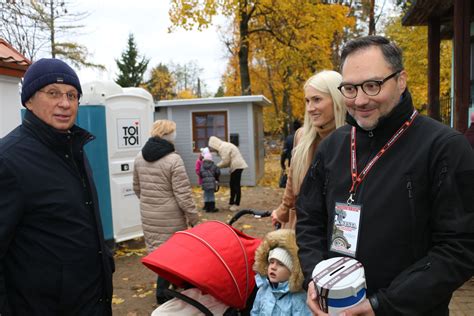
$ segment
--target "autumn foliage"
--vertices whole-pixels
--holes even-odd
[[[272,101],[272,106],[264,108],[264,130],[276,134],[286,134],[291,121],[296,117],[301,119],[304,115],[303,86],[306,79],[316,72],[326,69],[338,70],[340,48],[350,39],[360,35],[367,35],[367,14],[368,1],[270,0],[171,0],[170,17],[174,28],[179,27],[186,29],[203,29],[212,24],[215,16],[222,15],[228,18],[229,22],[223,39],[230,53],[227,68],[222,78],[225,95],[229,96],[245,94],[244,88],[249,84],[252,94],[263,94]],[[427,100],[427,27],[402,27],[400,23],[401,15],[388,22],[385,28],[380,26],[377,34],[384,34],[397,42],[404,49],[406,69],[409,75],[409,86],[418,109],[425,111]],[[441,96],[449,96],[451,49],[449,41],[441,44]]]
[[[426,26],[412,26],[406,27],[401,25],[400,17],[390,20],[385,29],[386,36],[395,41],[403,49],[405,70],[408,72],[408,87],[412,95],[414,106],[426,115],[426,106],[428,102],[428,39]],[[446,98],[450,96],[451,82],[451,69],[452,47],[451,41],[441,41],[440,54],[440,98]],[[441,108],[441,112],[449,110],[446,108]],[[444,118],[448,113],[441,113]]]

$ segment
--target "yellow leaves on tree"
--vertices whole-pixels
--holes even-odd
[[[401,25],[399,17],[391,21],[386,27],[385,31],[386,35],[396,42],[400,46],[403,51],[405,69],[408,74],[408,87],[412,95],[414,105],[419,110],[426,112],[426,105],[428,101],[428,66],[427,56],[428,52],[427,26],[406,27]],[[441,41],[440,54],[440,98],[449,96],[451,83],[451,64],[452,46],[451,41]]]
[[[213,16],[216,15],[220,1],[210,0],[170,0],[170,6],[169,15],[172,26],[170,30],[177,26],[179,26],[187,30],[190,30],[196,27],[200,30],[209,26],[212,21]],[[229,1],[224,1],[222,5],[227,6],[231,4],[233,0]]]
[[[212,18],[218,13],[231,18],[231,30],[225,35],[230,36],[226,43],[232,55],[229,61],[228,70],[223,78],[225,95],[239,95],[249,93],[266,95],[274,105],[264,110],[265,131],[280,131],[282,126],[286,126],[295,117],[303,118],[305,112],[303,98],[302,87],[306,79],[316,72],[325,69],[336,69],[338,65],[338,51],[346,31],[354,26],[354,18],[350,17],[349,7],[338,4],[326,4],[319,1],[284,0],[261,0],[257,1],[239,0],[171,0],[170,18],[173,26],[188,29],[195,27],[201,29],[209,26],[212,22]]]
[[[261,6],[266,5],[265,14],[254,20],[252,24],[252,29],[266,30],[254,33],[251,39],[252,64],[251,62],[252,91],[256,94],[264,94],[271,99],[273,106],[264,109],[264,122],[266,131],[279,131],[295,117],[303,118],[305,109],[303,99],[303,85],[307,78],[316,72],[325,69],[336,69],[338,65],[335,53],[340,44],[344,30],[354,25],[354,19],[348,16],[350,10],[346,6],[335,4],[315,4],[307,1],[289,0],[261,0]]]
[[[152,95],[154,99],[158,101],[161,100],[173,99],[175,95],[174,90],[175,90],[176,82],[172,76],[166,65],[160,63],[158,66],[154,67],[151,71],[151,78],[143,87],[147,89]]]
[[[177,98],[180,99],[191,99],[196,98],[196,95],[189,89],[184,89],[186,90],[179,91],[177,95]]]

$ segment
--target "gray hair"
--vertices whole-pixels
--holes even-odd
[[[349,41],[343,48],[341,54],[341,71],[347,57],[353,53],[360,50],[375,46],[380,48],[383,54],[384,58],[391,67],[393,71],[400,71],[404,69],[403,64],[403,57],[402,51],[398,45],[393,42],[382,36],[365,36]]]

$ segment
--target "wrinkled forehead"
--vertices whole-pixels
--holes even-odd
[[[386,61],[380,48],[375,46],[371,46],[369,47],[360,49],[351,53],[351,54],[347,56],[341,69],[342,79],[342,83],[356,83],[368,80],[381,79],[388,74],[391,70],[389,63]]]

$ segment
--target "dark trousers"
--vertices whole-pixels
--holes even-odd
[[[241,177],[243,170],[244,169],[236,169],[231,173],[229,187],[230,185],[230,199],[229,203],[230,205],[234,205],[234,204],[238,206],[240,205],[241,193]]]
[[[157,281],[156,296],[158,304],[162,304],[163,303],[167,300],[170,299],[165,295],[164,290],[169,288],[170,282],[158,276]]]

